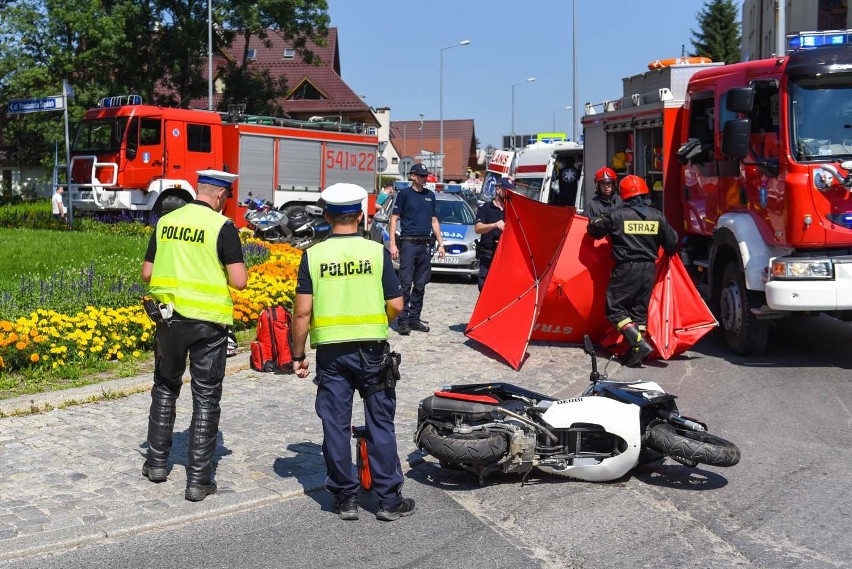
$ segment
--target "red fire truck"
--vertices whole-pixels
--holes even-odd
[[[771,320],[787,316],[825,313],[852,321],[852,205],[849,188],[852,179],[841,165],[852,158],[852,44],[800,50],[769,59],[728,65],[674,60],[623,80],[623,97],[600,104],[587,104],[584,119],[585,164],[593,171],[604,165],[615,167],[621,175],[638,174],[647,180],[653,200],[682,235],[682,257],[719,318],[729,349],[740,355],[760,355],[767,347]],[[593,179],[587,178],[583,187],[587,200],[594,192]]]
[[[240,174],[234,188],[234,197],[228,200],[224,212],[239,226],[245,225],[242,202],[247,198],[267,200],[289,213],[308,204],[315,204],[322,189],[336,182],[356,183],[371,192],[375,185],[378,140],[375,132],[361,124],[347,124],[249,116],[237,112],[221,113],[144,105],[137,95],[104,98],[96,108],[86,112],[72,143],[70,196],[71,204],[79,210],[149,212],[161,215],[194,199],[198,170],[213,168]]]

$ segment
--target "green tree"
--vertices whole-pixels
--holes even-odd
[[[56,95],[61,94],[62,80],[66,78],[76,91],[77,101],[69,108],[72,120],[80,118],[85,108],[93,106],[97,99],[106,95],[140,90],[144,85],[145,72],[150,47],[133,39],[146,35],[146,4],[133,0],[116,0],[109,2],[92,2],[85,0],[6,0],[0,22],[0,105],[5,107],[10,99]],[[46,112],[22,116],[3,116],[2,139],[17,142],[19,162],[29,164],[52,160],[54,144],[65,140],[61,113]]]
[[[137,93],[149,102],[183,107],[192,99],[206,95],[208,87],[206,76],[208,41],[207,0],[2,0],[0,14],[0,107],[5,108],[10,99],[60,94],[63,79],[67,79],[76,92],[76,99],[69,108],[72,120],[79,120],[85,110],[94,106],[99,98],[111,95]],[[310,62],[316,59],[307,47],[308,39],[322,46],[329,26],[326,0],[238,0],[214,3],[214,52],[230,45],[237,33],[266,40],[266,33],[277,33],[291,41],[298,52]],[[0,140],[17,144],[20,164],[51,163],[54,145],[64,141],[62,114],[48,112],[22,116],[0,115]],[[247,113],[274,111],[269,102],[286,93],[286,85],[243,65],[230,64],[223,72],[226,88],[226,102],[247,102]]]
[[[720,62],[733,63],[741,61],[741,35],[738,8],[734,0],[708,0],[698,15],[699,31],[692,30],[692,42],[695,56],[704,56]]]

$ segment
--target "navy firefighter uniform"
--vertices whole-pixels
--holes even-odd
[[[622,180],[619,187],[622,201],[602,216],[590,221],[587,230],[596,240],[610,235],[612,252],[615,262],[607,289],[605,310],[607,318],[632,346],[627,366],[637,366],[653,350],[643,337],[647,324],[647,313],[656,273],[655,265],[660,247],[670,256],[676,253],[678,242],[677,234],[660,211],[650,205],[647,199],[649,191],[645,182],[641,177],[629,175]]]
[[[334,510],[345,520],[358,520],[358,494],[361,488],[359,478],[353,474],[351,435],[353,398],[356,390],[363,400],[368,454],[373,489],[379,501],[378,520],[391,521],[414,512],[414,500],[402,498],[403,477],[398,456],[394,423],[396,404],[396,390],[386,385],[382,362],[388,352],[388,322],[401,308],[402,292],[389,255],[382,245],[361,237],[357,230],[362,214],[361,204],[368,194],[358,185],[342,183],[327,187],[321,194],[326,206],[326,217],[332,225],[332,233],[326,240],[313,246],[303,254],[297,279],[293,350],[296,374],[307,377],[307,365],[304,346],[309,329],[311,347],[316,347],[316,412],[322,423],[324,438],[322,448],[327,470],[326,487],[334,497]]]
[[[439,257],[443,257],[445,253],[438,217],[435,194],[424,186],[429,172],[423,164],[414,164],[409,173],[412,185],[400,191],[394,203],[389,228],[391,243],[390,250],[392,257],[399,259],[399,276],[403,294],[403,308],[398,319],[397,330],[400,335],[409,335],[411,330],[429,332],[429,327],[420,320],[424,302],[425,288],[431,277],[431,246],[433,234],[437,241]],[[397,223],[402,223],[398,246],[393,240],[396,232]]]

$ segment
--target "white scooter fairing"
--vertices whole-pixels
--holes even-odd
[[[555,431],[569,428],[578,423],[600,425],[606,432],[622,438],[626,444],[625,451],[616,456],[600,460],[590,459],[594,463],[572,465],[561,468],[545,464],[538,464],[537,468],[548,473],[592,482],[614,480],[624,475],[637,464],[641,448],[641,438],[639,418],[640,410],[638,406],[603,397],[590,396],[555,401],[541,417]]]

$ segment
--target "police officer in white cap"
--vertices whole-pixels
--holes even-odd
[[[216,491],[216,483],[212,478],[212,460],[216,445],[228,339],[228,327],[233,325],[233,305],[228,286],[242,291],[248,282],[240,240],[233,222],[221,213],[236,175],[216,170],[198,171],[197,197],[195,201],[164,216],[159,220],[150,240],[141,271],[143,280],[150,285],[150,295],[160,306],[156,331],[156,357],[148,431],[148,452],[142,473],[152,482],[165,482],[176,411],[176,405],[189,355],[193,410],[189,439],[185,499],[198,502]]]
[[[403,480],[397,449],[394,425],[396,394],[392,384],[388,383],[383,364],[388,348],[388,324],[402,310],[402,292],[389,255],[382,245],[363,238],[358,229],[364,214],[362,204],[367,196],[366,190],[354,184],[340,183],[327,187],[320,195],[325,202],[325,217],[332,226],[331,236],[304,252],[297,280],[293,340],[293,356],[295,372],[300,377],[307,377],[308,373],[305,345],[309,330],[311,346],[316,348],[316,382],[318,386],[315,407],[323,427],[323,453],[327,468],[326,488],[334,495],[334,510],[344,520],[358,520],[360,480],[352,474],[351,425],[353,397],[356,389],[363,400],[366,425],[366,438],[373,490],[377,495],[380,509],[376,515],[382,521],[392,521],[414,512],[414,500],[401,497]]]

